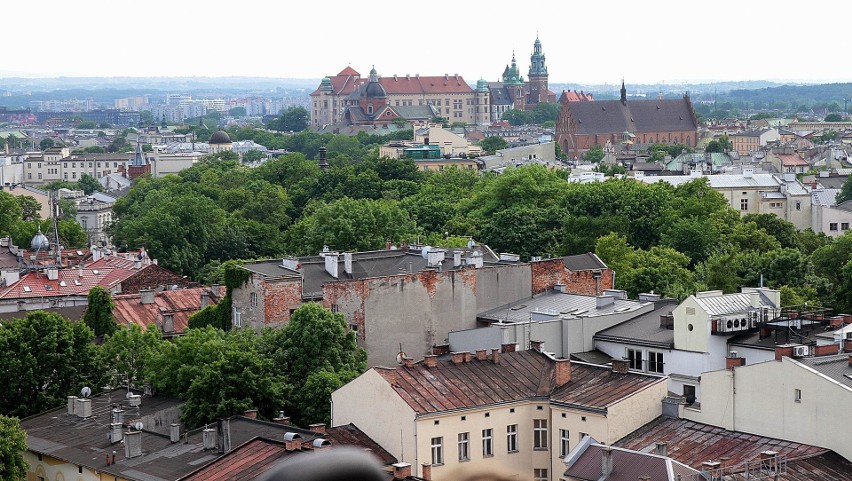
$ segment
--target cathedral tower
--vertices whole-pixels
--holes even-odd
[[[549,98],[548,77],[548,73],[545,61],[545,57],[538,34],[534,44],[534,49],[530,59],[530,65],[528,77],[528,94],[526,103],[529,109],[537,104],[551,101]]]

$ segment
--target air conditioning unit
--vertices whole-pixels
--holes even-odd
[[[803,357],[808,355],[809,354],[809,350],[808,346],[802,345],[800,346],[795,346],[793,356],[796,357]]]

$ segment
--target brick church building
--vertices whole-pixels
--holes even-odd
[[[556,139],[563,152],[574,158],[578,158],[589,149],[595,146],[604,147],[608,142],[614,146],[621,144],[625,148],[635,145],[647,145],[655,143],[681,143],[694,148],[698,140],[698,122],[688,93],[679,99],[657,99],[627,100],[626,86],[622,83],[620,99],[589,102],[572,101],[565,95],[560,99],[561,107],[556,127]]]

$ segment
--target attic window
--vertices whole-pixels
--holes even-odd
[[[83,252],[79,250],[76,251],[76,252],[78,256],[82,256],[83,254]]]
[[[31,286],[25,285],[23,287],[24,292],[30,292],[32,291],[30,287]]]
[[[63,280],[64,281],[60,281],[59,284],[60,287],[67,287],[67,283]]]
[[[81,284],[82,283],[78,280],[80,279],[74,279],[74,282],[76,286],[80,286]]]
[[[99,275],[99,270],[95,269],[92,271],[94,275]]]

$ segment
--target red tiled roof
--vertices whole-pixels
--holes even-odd
[[[428,368],[422,361],[411,367],[386,368],[378,367],[374,368],[383,378],[389,382],[398,395],[417,413],[428,413],[515,401],[536,397],[550,397],[554,401],[594,408],[604,408],[616,401],[657,383],[666,382],[663,378],[634,374],[613,373],[609,368],[579,363],[571,363],[572,380],[559,388],[553,384],[555,360],[536,351],[531,350],[500,354],[500,364],[495,364],[490,360],[478,361],[474,355],[470,362],[455,364],[451,361],[439,361],[437,367]]]
[[[360,73],[359,73],[350,66],[348,66],[336,75],[341,76],[346,76],[350,75],[355,76],[360,76]]]
[[[473,89],[467,84],[461,76],[454,75],[450,76],[411,76],[381,77],[378,82],[384,87],[387,94],[425,94],[448,93],[474,93]]]
[[[775,451],[789,459],[815,456],[828,452],[825,448],[772,438],[727,430],[717,427],[681,419],[663,418],[661,417],[638,430],[614,444],[616,446],[641,451],[660,442],[667,442],[668,457],[697,469],[701,469],[701,464],[706,461],[718,461],[721,456],[729,456],[728,466],[733,466],[758,458],[761,451],[770,450]]]
[[[0,291],[0,299],[11,299],[45,297],[59,297],[77,295],[87,295],[90,289],[97,285],[110,289],[140,271],[135,269],[124,269],[103,265],[95,267],[59,269],[57,279],[49,280],[46,273],[33,271],[23,275],[18,282],[10,286],[4,291]]]
[[[115,306],[113,312],[117,322],[124,325],[135,324],[141,327],[144,332],[150,324],[160,327],[162,326],[162,316],[166,314],[172,314],[174,323],[174,334],[181,334],[187,329],[189,316],[201,310],[201,293],[208,291],[208,288],[190,288],[156,292],[154,296],[154,304],[141,304],[141,294],[130,294],[113,296]],[[215,297],[211,298],[211,304],[215,304],[222,293],[214,293]]]
[[[808,166],[809,164],[799,156],[795,154],[778,154],[777,156],[781,161],[783,166]]]

